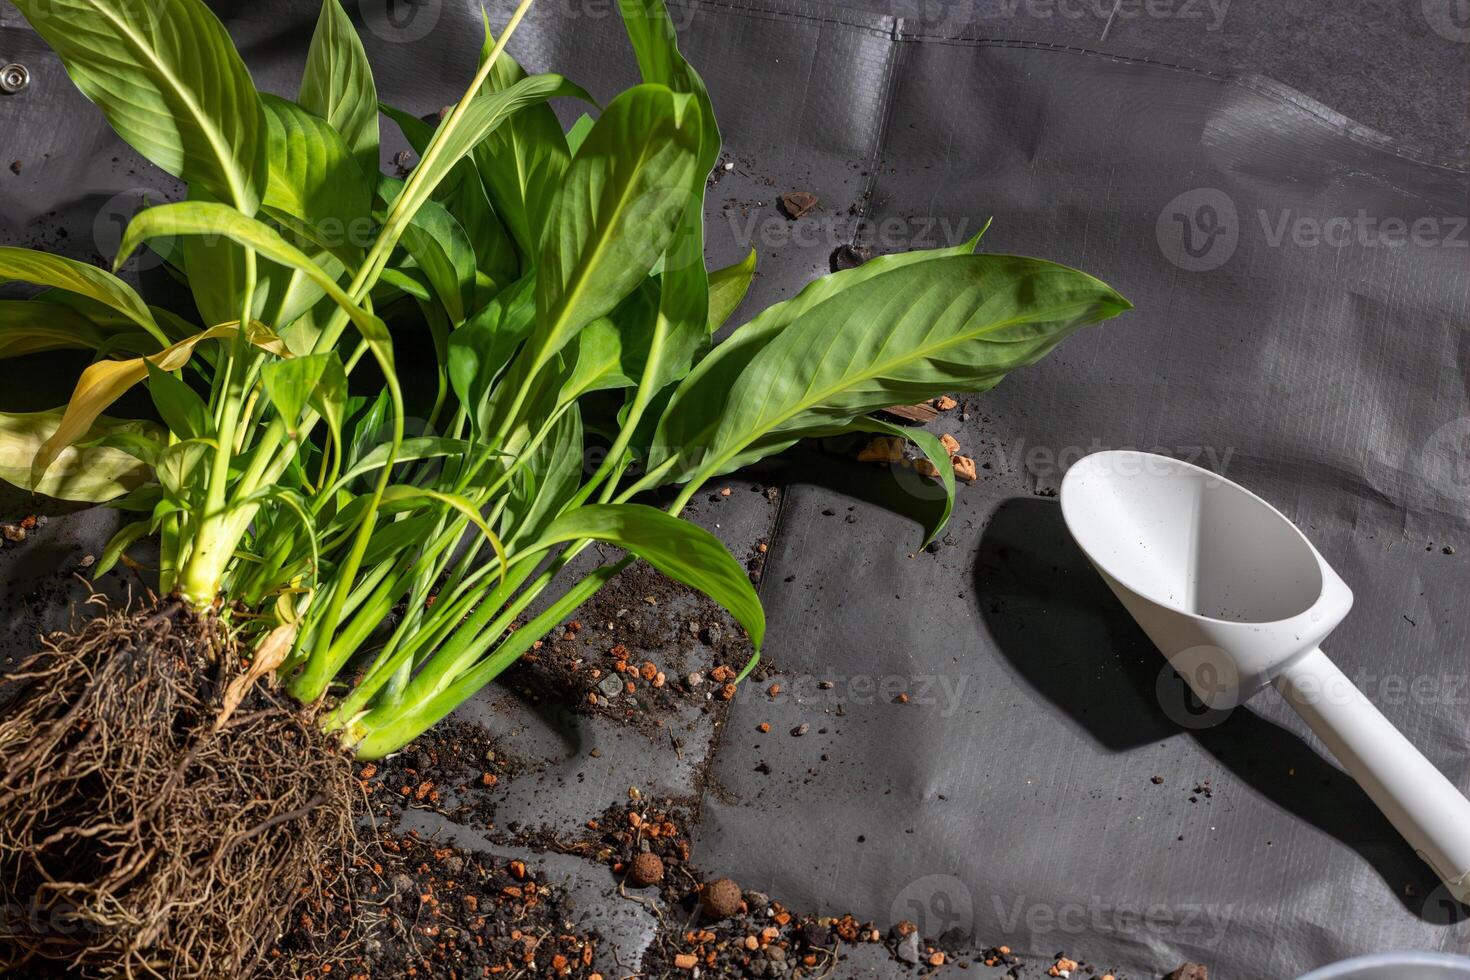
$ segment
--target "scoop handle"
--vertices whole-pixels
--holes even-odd
[[[1459,902],[1470,904],[1470,800],[1416,749],[1321,650],[1315,648],[1285,668],[1275,682],[1279,691],[1371,798],[1421,858],[1429,864]]]

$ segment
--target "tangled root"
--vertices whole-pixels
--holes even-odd
[[[41,974],[47,960],[75,975],[185,978],[245,977],[255,970],[299,897],[321,889],[321,867],[340,862],[353,844],[351,763],[290,703],[258,685],[219,731],[213,731],[224,689],[239,663],[217,622],[190,614],[177,600],[164,600],[145,610],[107,611],[77,632],[55,634],[5,681],[15,690],[0,711],[0,973]]]

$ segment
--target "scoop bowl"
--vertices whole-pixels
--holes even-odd
[[[1084,456],[1064,477],[1059,495],[1064,521],[1078,545],[1136,621],[1206,706],[1228,710],[1273,683],[1460,902],[1470,903],[1470,801],[1383,716],[1321,650],[1319,645],[1350,611],[1353,593],[1300,530],[1269,503],[1242,487],[1200,467],[1155,454],[1124,450]]]

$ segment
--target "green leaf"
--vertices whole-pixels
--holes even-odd
[[[335,440],[339,440],[347,389],[347,379],[339,354],[334,350],[315,354],[272,361],[262,368],[261,377],[267,396],[285,422],[294,439],[297,425],[308,405],[327,421]]]
[[[147,535],[151,524],[149,519],[126,524],[117,531],[108,542],[95,564],[90,571],[92,579],[96,580],[113,568],[126,550],[139,540]]]
[[[474,446],[466,440],[446,437],[411,437],[403,440],[398,451],[394,456],[394,465],[420,460],[450,456],[467,456],[474,450]],[[329,491],[336,492],[353,479],[380,468],[387,463],[389,446],[385,444],[377,446],[354,462]]]
[[[595,124],[595,120],[588,113],[582,113],[568,130],[566,134],[567,147],[571,154],[576,153]]]
[[[465,157],[500,125],[524,108],[544,103],[554,97],[590,98],[582,89],[558,75],[544,74],[525,77],[502,91],[482,92],[467,104],[463,113],[451,129],[444,131],[433,153],[426,153],[419,166],[410,192],[399,199],[394,210],[400,214],[411,215]]]
[[[663,85],[693,100],[691,109],[700,119],[700,135],[695,169],[690,178],[688,203],[661,264],[661,289],[659,311],[650,350],[649,369],[643,383],[656,389],[687,374],[695,358],[709,345],[710,283],[704,260],[703,234],[705,181],[719,156],[720,138],[712,105],[703,80],[679,52],[674,28],[663,0],[619,0],[619,10],[645,82]]]
[[[860,416],[847,423],[827,429],[818,429],[805,433],[805,437],[820,438],[856,432],[875,433],[913,442],[936,469],[941,485],[945,492],[945,502],[938,517],[920,547],[927,547],[944,529],[952,513],[956,490],[954,471],[949,453],[938,437],[923,429],[907,427],[869,416]]]
[[[366,178],[379,173],[379,134],[376,91],[371,69],[363,46],[349,18],[337,0],[324,0],[310,46],[297,101],[301,106],[327,122],[342,138]]]
[[[534,277],[526,277],[501,292],[449,337],[447,365],[452,389],[468,414],[477,434],[483,435],[490,424],[488,404],[494,380],[505,367],[516,349],[529,333],[535,321]]]
[[[606,314],[643,281],[663,253],[691,201],[690,185],[701,135],[699,114],[689,110],[690,100],[658,85],[639,85],[619,95],[599,118],[568,170],[552,206],[538,270],[536,295],[537,323],[523,354],[535,371],[570,341],[580,327]]]
[[[150,468],[126,450],[104,446],[69,445],[61,451],[42,477],[32,480],[32,462],[62,421],[63,408],[48,411],[27,413],[0,413],[0,479],[30,491],[59,499],[96,503],[113,499],[148,482],[151,475]],[[156,426],[143,422],[99,416],[93,422],[83,441],[93,442],[115,432],[128,431],[161,442],[161,434]]]
[[[756,253],[753,248],[742,261],[709,274],[709,291],[708,330],[712,335],[735,313],[746,294],[752,281],[756,266]]]
[[[815,279],[793,298],[769,307],[724,340],[716,349],[715,354],[704,357],[682,381],[672,397],[665,400],[665,409],[653,430],[637,444],[645,449],[647,466],[651,470],[668,463],[682,447],[699,445],[710,438],[710,428],[719,421],[717,413],[668,409],[678,401],[680,390],[700,388],[712,390],[733,385],[754,356],[793,321],[819,304],[878,275],[946,257],[972,254],[979,240],[979,236],[955,247],[914,251],[878,257],[858,267]],[[691,470],[671,470],[660,483],[677,482],[692,476]],[[762,456],[781,451],[798,440],[794,438],[772,443]]]
[[[758,653],[763,640],[765,621],[760,602],[744,569],[717,538],[704,529],[649,506],[638,504],[599,504],[582,506],[558,517],[526,552],[540,551],[564,542],[587,539],[609,542],[643,558],[668,577],[701,591],[728,610],[748,632]]]
[[[472,502],[460,495],[407,485],[398,484],[387,487],[382,495],[383,513],[389,513],[402,509],[416,501],[425,500],[449,505],[465,517],[478,528],[491,546],[497,558],[500,568],[500,582],[504,581],[508,571],[507,557],[502,542],[481,515],[478,508]]]
[[[675,30],[664,0],[619,0],[619,10],[645,82],[665,85],[675,92],[693,96],[703,120],[699,158],[701,169],[696,174],[702,185],[718,156],[720,140],[712,104],[702,78],[679,52]]]
[[[141,154],[166,171],[251,214],[256,211],[267,180],[265,125],[256,90],[247,70],[222,24],[201,0],[170,0],[166,3],[124,3],[113,0],[18,0],[16,5],[60,57],[73,83],[101,109],[116,132]]]
[[[172,444],[162,452],[156,470],[156,475],[168,498],[186,508],[190,508],[203,499],[204,485],[203,475],[216,448],[214,441],[202,439],[190,439]]]
[[[203,399],[186,384],[167,371],[162,370],[151,361],[145,360],[149,394],[162,419],[170,431],[181,438],[208,438],[213,436],[213,423],[211,414]]]
[[[950,391],[985,391],[1011,370],[1036,361],[1076,328],[1120,314],[1131,306],[1113,290],[1090,275],[1042,260],[1001,255],[953,255],[890,265],[887,270],[856,281],[815,305],[801,304],[798,315],[778,330],[756,331],[757,343],[728,343],[718,346],[680,386],[661,419],[651,466],[676,453],[678,461],[668,479],[700,481],[767,455],[770,440],[792,440],[888,405],[912,403]],[[731,370],[720,369],[727,358],[732,361]]]
[[[346,312],[386,372],[393,372],[392,339],[382,321],[356,304],[324,268],[264,224],[223,205],[192,201],[159,206],[139,212],[129,224],[119,250],[119,264],[143,241],[159,235],[220,236],[255,251],[267,259],[303,273]]]
[[[469,238],[464,229],[444,206],[433,200],[427,200],[420,205],[399,241],[424,274],[453,326],[458,327],[466,318],[465,299],[473,294],[477,259]],[[385,176],[380,179],[380,194],[386,201],[393,201],[403,190],[403,182]]]
[[[509,119],[474,150],[473,159],[493,206],[522,256],[531,262],[537,258],[542,233],[551,201],[570,162],[571,151],[556,116],[549,104],[528,105]],[[503,50],[493,65],[484,90],[491,92],[507,91],[527,77],[523,69]],[[482,8],[484,34],[479,61],[483,64],[494,45],[487,16]]]
[[[89,319],[67,305],[38,299],[26,300],[0,300],[0,359],[48,350],[72,348],[97,349],[104,344],[107,334]]]
[[[539,536],[576,492],[583,476],[584,438],[580,411],[573,405],[553,423],[551,435],[536,448],[514,476],[501,526],[507,544],[512,547]]]
[[[16,247],[0,246],[0,282],[16,280],[74,293],[101,304],[141,327],[166,347],[170,342],[155,320],[147,305],[130,286],[107,271],[61,256]]]
[[[458,162],[436,193],[434,198],[444,202],[450,213],[459,219],[473,246],[479,269],[502,284],[516,277],[518,262],[515,246],[492,206],[481,178],[472,159],[466,158]],[[434,127],[409,113],[384,104],[379,109],[398,124],[411,147],[422,156],[433,136]]]
[[[661,277],[650,277],[620,302],[608,316],[594,321],[580,331],[572,347],[573,373],[566,386],[572,397],[593,391],[638,385],[649,359],[660,353],[653,349],[659,338],[655,335],[660,323]],[[663,384],[663,377],[656,374],[649,382],[655,390]]]
[[[79,449],[96,448],[109,448],[118,449],[128,453],[150,468],[156,465],[160,456],[166,445],[158,440],[157,435],[128,429],[112,429],[101,437],[90,441],[78,441],[76,444]]]
[[[354,266],[377,230],[371,217],[372,189],[364,173],[337,132],[325,120],[294,104],[270,95],[263,95],[269,138],[270,163],[269,180],[263,203],[268,213]]]

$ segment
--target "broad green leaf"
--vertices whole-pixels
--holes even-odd
[[[215,442],[203,439],[189,439],[169,445],[161,454],[155,472],[159,483],[163,488],[167,498],[185,508],[193,507],[202,501],[204,489],[203,476],[208,467],[208,462],[215,452]]]
[[[239,319],[243,309],[247,267],[246,251],[241,245],[223,236],[208,233],[203,235],[159,236],[175,242],[185,273],[185,278],[202,321],[210,325]],[[279,310],[279,314],[270,318],[287,323],[294,312],[291,306],[305,300],[316,301],[323,294],[318,290],[309,297],[302,290],[312,288],[290,269],[276,265],[257,263],[255,293],[251,306],[251,319],[266,319],[270,310]],[[188,201],[223,208],[200,187],[190,187]],[[284,220],[287,216],[282,212],[275,213]]]
[[[683,448],[707,443],[719,418],[717,412],[684,409],[684,392],[729,389],[755,356],[793,321],[827,300],[881,275],[943,258],[972,254],[979,236],[958,246],[929,250],[919,250],[874,258],[861,266],[818,278],[806,286],[793,298],[767,308],[720,343],[711,354],[703,358],[681,382],[666,406],[653,433],[639,444],[647,447],[647,463],[650,470],[663,465]],[[691,476],[693,471],[682,467],[670,472],[665,482],[678,482]],[[794,437],[769,449],[774,453],[797,441]]]
[[[701,591],[728,610],[749,634],[757,653],[762,645],[765,622],[760,602],[744,569],[717,538],[704,529],[651,506],[636,504],[598,504],[579,507],[555,519],[527,552],[542,551],[561,543],[584,539],[607,541],[639,556],[670,578]]]
[[[752,281],[756,266],[756,253],[753,248],[744,260],[709,274],[709,291],[708,330],[712,335],[735,313],[746,294]]]
[[[128,451],[103,445],[67,446],[58,453],[52,466],[39,478],[33,476],[33,460],[56,431],[63,417],[63,408],[48,411],[27,413],[0,413],[0,479],[30,491],[59,499],[95,503],[111,500],[148,483],[151,477],[151,469]],[[96,416],[83,434],[87,442],[99,440],[111,433],[129,432],[152,439],[162,446],[162,433],[151,423]]]
[[[265,190],[267,167],[264,117],[253,81],[221,22],[200,0],[126,3],[115,0],[17,0],[16,5],[60,57],[73,83],[101,109],[116,132],[150,161],[182,180],[205,187],[215,197],[253,215]]]
[[[143,363],[147,373],[147,384],[151,399],[170,432],[183,439],[196,438],[208,438],[213,436],[213,421],[208,407],[200,396],[182,381],[145,359]]]
[[[620,14],[636,55],[643,81],[664,85],[676,92],[694,96],[704,123],[701,140],[699,181],[704,182],[718,155],[720,140],[713,109],[703,80],[679,51],[675,29],[663,0],[618,0]]]
[[[552,199],[571,159],[571,150],[551,107],[543,103],[524,107],[475,148],[472,158],[494,209],[526,262],[535,261]],[[485,83],[485,92],[508,91],[527,76],[507,51],[500,52]],[[482,65],[496,43],[483,7],[484,36],[479,57]]]
[[[0,246],[0,282],[16,280],[74,293],[103,305],[141,327],[165,346],[170,343],[144,301],[130,286],[107,271],[65,257],[17,247]]]
[[[650,356],[659,320],[659,279],[649,278],[607,316],[592,321],[581,330],[567,350],[571,371],[564,384],[559,401],[563,403],[590,392],[638,385]],[[660,387],[664,379],[656,376],[650,382],[654,389]]]
[[[122,262],[143,241],[161,234],[221,236],[239,245],[250,248],[271,261],[301,272],[321,289],[348,315],[386,372],[393,372],[392,341],[382,321],[353,302],[328,271],[263,223],[222,205],[203,202],[180,202],[140,211],[128,226],[119,250],[118,263]]]
[[[932,259],[872,276],[805,310],[756,350],[734,347],[739,369],[732,382],[717,367],[729,344],[717,347],[700,367],[712,369],[691,374],[680,386],[664,414],[655,449],[679,454],[672,480],[699,481],[764,456],[762,440],[798,438],[892,404],[910,404],[949,391],[982,391],[994,385],[1009,371],[1036,361],[1074,330],[1130,309],[1126,300],[1092,276],[1042,260],[1000,255],[962,255]]]
[[[357,162],[362,174],[369,179],[379,173],[379,136],[376,88],[364,48],[349,18],[337,0],[324,0],[313,35],[297,100],[301,106],[327,122],[339,134]]]
[[[149,376],[150,366],[166,372],[178,371],[188,362],[198,344],[206,340],[233,337],[239,332],[237,322],[218,325],[168,347],[156,354],[127,360],[107,360],[95,362],[83,371],[59,422],[33,455],[29,484],[39,485],[50,468],[72,444],[86,438],[105,409],[130,388]],[[249,343],[278,355],[286,353],[283,343],[263,325],[256,323],[247,328],[246,338]]]
[[[375,238],[376,228],[371,216],[372,187],[343,140],[327,121],[296,105],[271,95],[263,95],[269,137],[270,171],[263,206],[273,217],[355,266],[363,250]]]
[[[126,452],[151,468],[156,465],[161,452],[166,448],[166,444],[160,441],[155,434],[127,429],[113,429],[107,431],[105,435],[94,440],[82,440],[75,444],[78,449],[101,448],[113,448]]]
[[[691,200],[690,188],[701,133],[699,113],[690,111],[690,99],[657,85],[642,85],[629,89],[612,101],[594,126],[568,170],[552,206],[538,267],[536,292],[537,324],[523,353],[535,371],[565,346],[583,325],[606,314],[643,281],[663,253]]]
[[[97,349],[105,343],[106,333],[86,317],[67,305],[38,299],[26,300],[0,300],[0,359],[49,350],[70,348]]]
[[[689,97],[700,120],[700,135],[695,169],[690,178],[689,202],[662,262],[659,318],[651,351],[649,384],[656,388],[687,373],[695,357],[708,346],[710,283],[704,260],[703,205],[706,179],[717,160],[721,143],[713,108],[703,80],[679,52],[674,28],[663,0],[619,0],[619,10],[645,82],[660,84]]]

